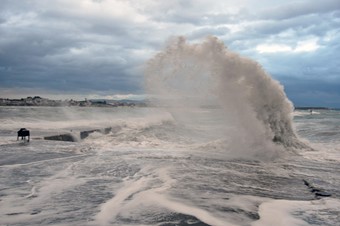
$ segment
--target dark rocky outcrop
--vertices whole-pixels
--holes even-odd
[[[51,136],[48,136],[44,137],[44,140],[47,140],[62,141],[75,142],[79,140],[74,136],[75,135],[68,133],[70,134],[63,134]]]
[[[324,197],[330,197],[331,195],[331,194],[327,192],[320,188],[317,188],[307,181],[305,180],[303,180],[304,184],[309,188],[310,192],[314,194],[317,199]]]

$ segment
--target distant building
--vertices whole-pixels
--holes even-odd
[[[36,95],[33,99],[33,103],[36,105],[41,105],[43,101],[41,97],[37,96]]]
[[[27,105],[34,105],[33,98],[31,97],[27,97],[25,101]]]

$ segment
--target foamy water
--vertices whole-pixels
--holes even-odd
[[[210,118],[213,113],[218,121],[219,110],[213,109],[205,109],[195,117],[201,117],[199,125],[178,123],[166,109],[155,108],[113,109],[98,109],[76,108],[69,109],[31,108],[15,108],[1,107],[1,113],[10,113],[0,119],[7,122],[5,130],[1,130],[0,162],[1,180],[1,210],[0,224],[5,225],[197,225],[336,225],[339,221],[340,194],[339,187],[339,143],[333,143],[333,149],[328,149],[331,143],[310,140],[316,132],[332,130],[339,113],[299,116],[295,118],[297,131],[301,137],[313,147],[315,151],[301,149],[298,154],[293,154],[277,157],[273,160],[261,160],[238,156],[231,150],[231,156],[216,136],[204,132],[219,130],[220,124]],[[109,134],[94,133],[78,143],[37,140],[48,129],[37,130],[30,143],[17,142],[15,131],[19,128],[13,119],[24,112],[28,119],[34,116],[37,129],[39,124],[48,125],[45,115],[52,119],[60,117],[69,123],[63,130],[79,127],[68,112],[64,115],[59,112],[69,110],[74,113],[82,112],[91,125],[102,127],[102,118],[93,117],[93,111],[101,112],[102,116],[112,120],[104,125],[120,127]],[[304,179],[332,194],[331,197],[317,199],[304,184]],[[56,123],[52,120],[50,126]],[[308,126],[313,121],[313,127]]]

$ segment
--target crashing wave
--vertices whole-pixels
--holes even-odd
[[[188,119],[192,122],[195,116],[190,113],[194,109],[209,107],[222,109],[224,126],[222,133],[230,140],[236,141],[243,147],[258,147],[268,149],[273,149],[273,143],[292,148],[301,148],[306,146],[299,141],[294,131],[292,123],[292,114],[293,108],[284,91],[283,86],[269,76],[257,62],[233,52],[226,48],[221,40],[210,36],[201,43],[189,44],[184,37],[178,37],[171,40],[165,50],[155,55],[148,63],[146,70],[146,90],[153,96],[158,97],[156,103],[166,107],[182,122]]]

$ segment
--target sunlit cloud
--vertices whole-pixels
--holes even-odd
[[[261,44],[257,46],[256,45],[256,50],[260,53],[273,53],[286,52],[295,53],[308,52],[312,52],[316,51],[320,47],[317,42],[319,40],[315,38],[311,39],[310,39],[303,41],[299,41],[294,47],[284,44]]]
[[[320,47],[317,42],[319,40],[315,38],[307,40],[299,42],[294,50],[294,52],[312,52],[316,51]]]
[[[293,48],[287,45],[281,44],[261,44],[256,47],[256,50],[260,53],[269,53],[286,52],[292,52],[293,50]]]

